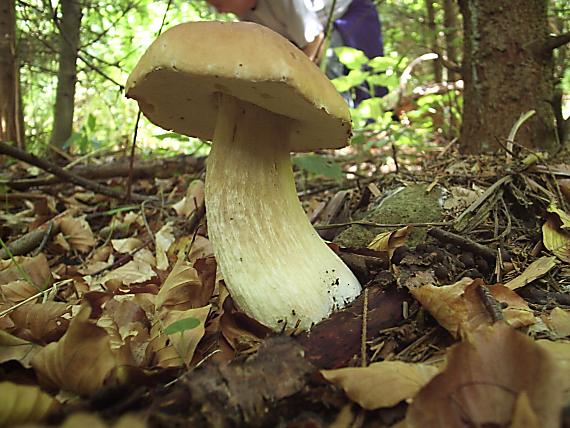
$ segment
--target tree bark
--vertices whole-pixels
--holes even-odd
[[[0,141],[6,142],[10,141],[15,143],[19,148],[23,148],[24,144],[23,122],[22,118],[20,98],[18,64],[16,53],[16,38],[15,29],[16,25],[15,10],[15,0],[2,0],[0,3]]]
[[[458,57],[458,41],[459,37],[458,30],[458,11],[454,0],[443,0],[444,17],[445,37],[446,52],[448,61],[454,64],[459,64]],[[448,70],[448,80],[453,82],[461,78],[458,73],[452,70]]]
[[[49,143],[59,148],[68,140],[72,133],[73,126],[74,104],[75,90],[77,78],[77,70],[76,65],[80,40],[80,28],[82,16],[82,10],[79,0],[61,0],[61,7],[62,9],[61,20],[58,24],[60,33],[59,42],[59,58],[58,79],[54,112],[53,129]]]
[[[434,52],[440,53],[438,41],[437,29],[435,21],[435,10],[433,4],[433,0],[426,0],[425,4],[426,6],[426,18],[428,30],[428,41],[430,44],[430,49]],[[433,61],[433,69],[436,82],[441,83],[442,81],[442,71],[443,69],[441,61],[437,60],[438,61]]]
[[[460,146],[463,152],[472,153],[495,151],[504,146],[510,130],[520,115],[530,110],[535,110],[536,114],[522,126],[516,137],[515,144],[536,150],[555,151],[559,145],[556,131],[554,113],[551,102],[554,88],[552,52],[544,53],[532,48],[539,44],[544,44],[548,41],[547,2],[543,0],[518,0],[515,8],[511,0],[460,0],[459,5],[463,16],[464,34],[464,50],[462,72],[465,84],[463,122],[461,131]]]

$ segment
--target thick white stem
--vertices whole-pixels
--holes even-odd
[[[297,325],[304,329],[325,318],[334,310],[353,300],[361,291],[360,284],[352,273],[321,239],[310,224],[297,197],[288,148],[290,121],[285,118],[223,94],[221,97],[213,146],[207,163],[206,198],[209,236],[213,245],[218,265],[234,301],[240,309],[253,318],[275,330]]]

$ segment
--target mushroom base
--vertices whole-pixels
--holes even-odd
[[[207,164],[206,189],[206,202],[209,234],[220,270],[232,297],[238,308],[254,319],[276,331],[296,327],[307,329],[359,295],[361,287],[355,276],[318,235],[308,220],[297,197],[289,152],[289,129],[293,128],[291,120],[227,95],[220,95],[218,116],[213,145]]]

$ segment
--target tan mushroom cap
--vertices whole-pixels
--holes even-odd
[[[282,36],[261,25],[243,22],[188,22],[171,28],[159,36],[147,50],[129,77],[126,86],[126,96],[137,100],[142,111],[153,123],[165,129],[208,140],[213,138],[217,117],[217,93],[224,93],[292,119],[290,145],[291,151],[304,151],[325,148],[339,148],[346,145],[351,135],[350,114],[346,103],[320,69],[300,50]]]

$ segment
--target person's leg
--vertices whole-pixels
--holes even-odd
[[[381,25],[377,10],[372,0],[353,0],[344,15],[334,22],[334,27],[340,35],[345,46],[351,47],[363,51],[368,58],[372,58],[384,55]],[[356,88],[355,104],[358,105],[363,99],[370,98],[370,90]],[[387,94],[387,90],[385,87],[375,86],[372,90],[374,97],[383,96]]]

